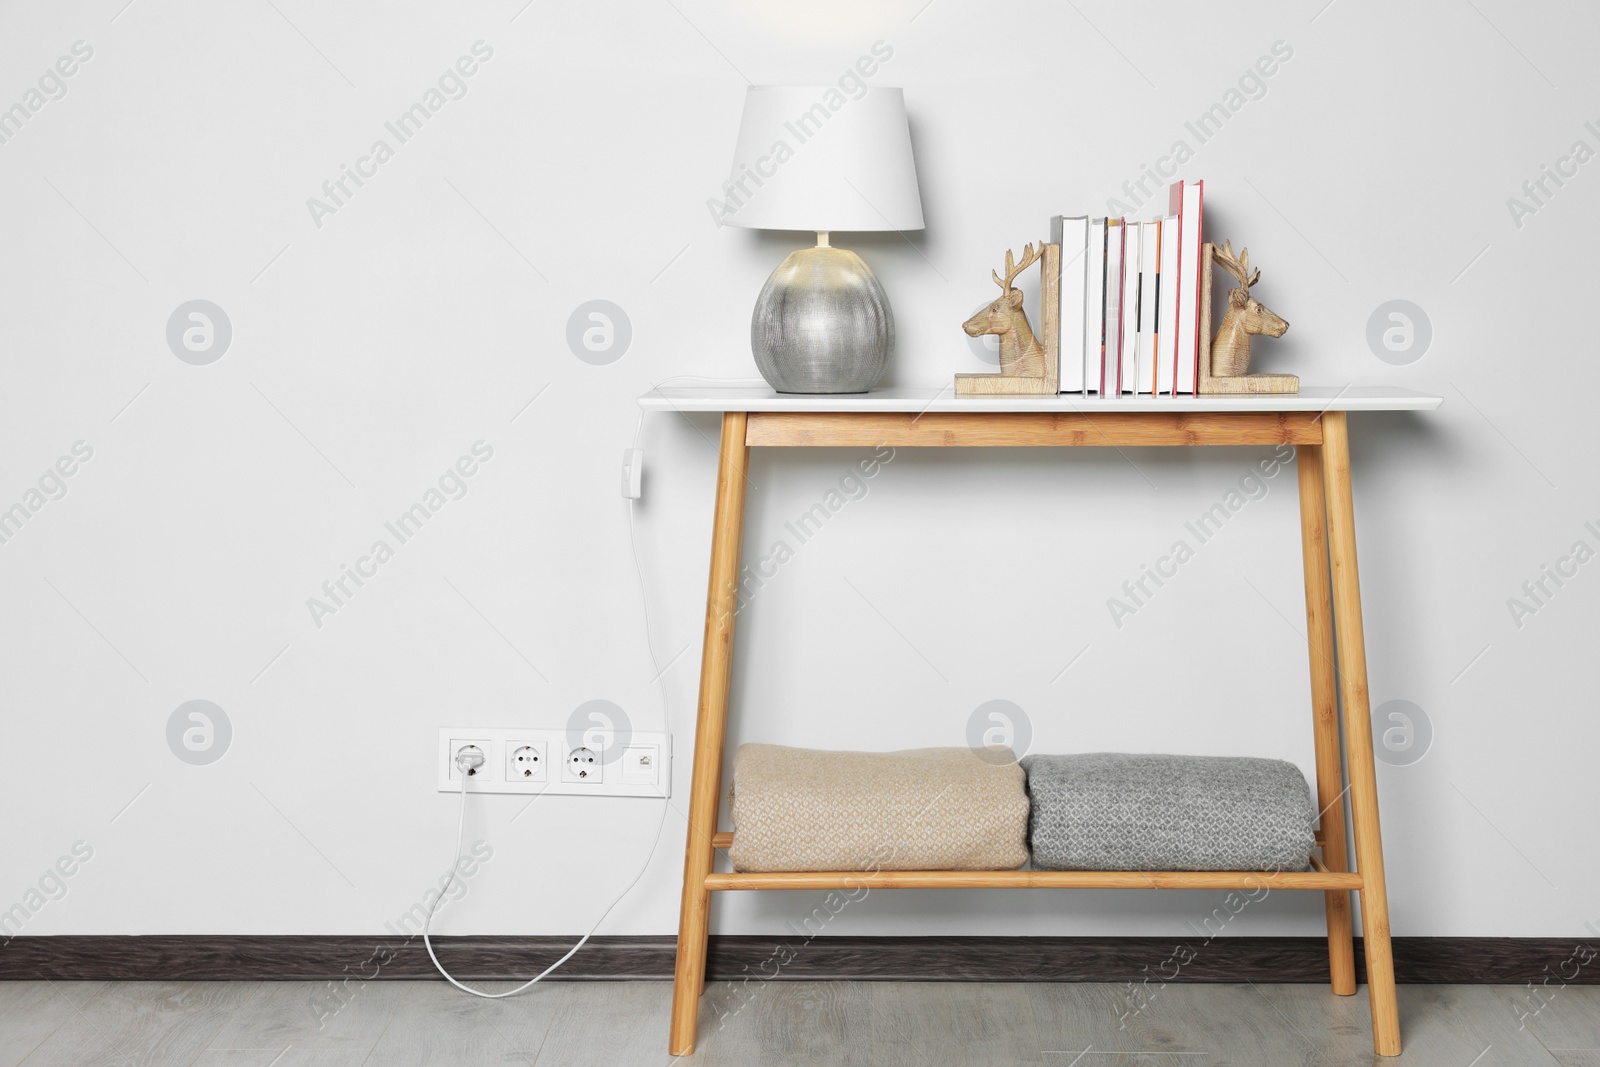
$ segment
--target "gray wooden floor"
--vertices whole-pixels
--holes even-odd
[[[1467,1067],[1522,1064],[1600,1067],[1600,987],[1565,987],[1536,1014],[1522,987],[1410,986],[1399,989],[1406,1053],[1397,1060],[1378,1060],[1371,1052],[1366,997],[1334,998],[1325,986],[1171,985],[1131,1003],[1128,988],[1111,984],[713,983],[702,1001],[699,1048],[688,1065],[1043,1065],[1051,1067],[1351,1064],[1385,1063]],[[190,1067],[413,1067],[424,1064],[517,1065],[669,1065],[665,1049],[671,989],[668,983],[552,983],[500,1002],[468,997],[442,982],[351,981],[336,998],[331,985],[310,983],[130,983],[0,982],[0,1067]]]

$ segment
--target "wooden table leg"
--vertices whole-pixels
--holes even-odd
[[[1386,1057],[1400,1054],[1401,1048],[1380,828],[1355,539],[1347,420],[1345,412],[1326,412],[1323,417],[1322,468],[1325,482],[1339,674],[1343,699],[1343,718],[1357,864],[1363,885],[1359,891],[1375,1052]]]
[[[705,888],[705,877],[712,872],[714,857],[712,837],[717,829],[741,547],[748,455],[745,412],[727,412],[723,416],[712,540],[707,606],[688,819],[683,890],[677,950],[669,1046],[670,1055],[683,1056],[694,1051],[699,1000],[704,987],[711,892]]]
[[[1344,777],[1342,769],[1329,565],[1327,549],[1322,447],[1301,445],[1297,449],[1308,647],[1314,722],[1318,806],[1323,837],[1322,857],[1329,871],[1349,870],[1344,818]],[[1332,993],[1346,997],[1356,992],[1350,898],[1347,890],[1329,890],[1325,895]]]

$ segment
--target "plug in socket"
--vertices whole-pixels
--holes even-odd
[[[461,769],[455,761],[457,756],[463,748],[474,747],[478,749],[483,761],[481,765],[470,772],[469,777],[477,781],[493,778],[490,761],[492,749],[492,744],[489,740],[480,738],[451,738],[448,745],[450,780],[459,781],[461,777]]]

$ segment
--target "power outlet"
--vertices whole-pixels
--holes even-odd
[[[617,738],[596,734],[578,740],[565,730],[460,726],[440,728],[437,735],[436,765],[438,789],[443,792],[460,792],[461,776],[455,765],[455,755],[463,746],[472,745],[482,750],[484,761],[468,779],[468,791],[484,793],[659,797],[671,796],[671,736],[660,732],[637,732]]]
[[[545,782],[547,773],[545,747],[542,742],[511,739],[506,742],[507,748],[506,782]]]
[[[488,780],[492,777],[489,761],[491,742],[483,738],[451,737],[447,743],[447,756],[449,776],[452,781],[459,783],[462,771],[456,761],[457,755],[467,748],[477,748],[484,762],[477,767],[469,769],[468,774],[475,784]]]
[[[579,747],[570,750],[567,754],[562,771],[562,781],[567,784],[580,785],[598,785],[603,783],[603,766],[601,753],[588,747]]]

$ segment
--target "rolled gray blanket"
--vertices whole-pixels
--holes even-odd
[[[1315,814],[1308,785],[1298,766],[1265,758],[1095,753],[1074,755],[1034,755],[1022,759],[1031,804],[1029,841],[1033,866],[1044,870],[1169,870],[1302,871],[1308,868]]]

